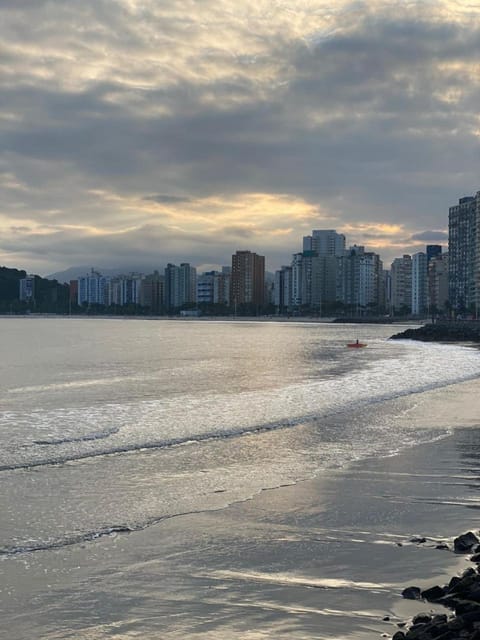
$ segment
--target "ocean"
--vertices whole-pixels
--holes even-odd
[[[465,409],[476,393],[480,371],[480,354],[474,347],[387,340],[396,328],[385,325],[348,325],[300,322],[45,318],[4,318],[0,320],[1,363],[0,390],[0,603],[5,639],[22,640],[28,638],[344,638],[385,631],[382,611],[394,617],[402,577],[415,573],[398,550],[420,551],[408,538],[420,529],[444,540],[477,509],[476,413]],[[441,554],[443,566],[458,564],[458,557],[436,550],[427,563],[433,576]],[[376,574],[372,577],[365,550],[374,537]],[[379,580],[378,569],[388,565],[398,571],[395,580]],[[369,343],[366,349],[347,349],[346,344],[354,339]]]

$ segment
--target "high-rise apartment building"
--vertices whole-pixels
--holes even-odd
[[[442,252],[442,245],[438,245],[434,244],[436,245],[426,245],[426,248],[427,262],[430,262],[431,259],[441,254]]]
[[[19,300],[27,302],[28,301],[35,301],[35,275],[28,275],[24,278],[20,279],[19,284]]]
[[[279,313],[283,313],[289,310],[292,306],[292,267],[287,265],[288,266],[282,266],[281,269],[275,272],[274,285],[274,305]]]
[[[431,313],[439,313],[444,311],[448,298],[448,253],[442,253],[433,257],[428,264],[428,290],[429,306]]]
[[[198,304],[218,304],[230,307],[231,267],[222,267],[222,272],[214,270],[202,274],[197,277],[197,291],[196,295]]]
[[[384,299],[383,290],[384,292],[384,283],[382,278],[383,270],[383,264],[379,255],[373,252],[365,252],[359,256],[359,282],[358,301],[361,308],[368,310],[382,306]]]
[[[221,272],[216,272],[214,277],[213,290],[213,300],[214,304],[219,304],[227,306],[231,306],[231,301],[230,297],[231,293],[231,266],[223,266]]]
[[[94,304],[106,305],[108,296],[108,285],[109,279],[92,269],[90,273],[84,276],[80,276],[78,279],[78,306],[85,304],[89,305]]]
[[[346,251],[344,255],[337,258],[337,262],[336,295],[337,301],[354,310],[359,304],[360,270],[360,256],[365,253],[363,246],[354,245]]]
[[[293,255],[291,266],[291,284],[290,291],[292,307],[314,308],[318,311],[323,309],[326,304],[335,303],[336,295],[337,264],[336,258],[345,255],[345,236],[333,230],[313,230],[312,234],[303,238],[303,251]]]
[[[302,304],[302,300],[303,264],[303,253],[297,253],[292,255],[291,272],[291,304],[293,308],[299,308]]]
[[[250,251],[237,251],[232,257],[231,287],[232,289],[232,302],[235,306],[239,304],[248,304],[252,305],[263,306],[265,293],[265,257]]]
[[[313,230],[311,236],[305,236],[303,239],[303,251],[315,251],[320,256],[341,256],[345,251],[345,237],[343,234],[339,234],[334,230]]]
[[[476,195],[461,198],[458,204],[449,208],[449,299],[451,306],[458,314],[468,310],[478,310],[480,301],[480,190]]]
[[[347,250],[343,256],[337,258],[337,301],[342,303],[353,312],[360,314],[376,308],[377,312],[379,306],[383,305],[384,299],[383,287],[384,288],[382,275],[383,271],[383,266],[379,255],[372,252],[366,252],[363,246],[354,245]]]
[[[403,257],[394,259],[391,265],[390,276],[390,301],[392,314],[406,313],[411,311],[412,299],[412,260],[410,255],[406,254]]]
[[[140,290],[140,305],[149,308],[154,313],[161,313],[164,308],[164,293],[165,277],[155,270],[153,273],[148,275],[142,280]]]
[[[188,263],[181,263],[179,266],[169,263],[165,269],[165,305],[168,310],[174,310],[186,305],[190,305],[196,303],[196,269]]]
[[[423,252],[418,252],[412,256],[411,267],[412,276],[411,291],[411,310],[413,315],[422,316],[427,312],[428,304],[428,293],[427,264],[427,254]]]
[[[141,284],[144,277],[142,274],[137,274],[133,273],[129,275],[121,275],[111,278],[107,285],[107,304],[110,305],[122,306],[127,305],[140,305]]]
[[[329,255],[318,255],[312,260],[311,287],[311,306],[323,313],[328,306],[336,303],[336,288],[337,266],[337,260],[335,256]]]

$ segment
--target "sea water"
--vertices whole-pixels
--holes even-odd
[[[86,319],[3,319],[1,323],[0,430],[1,513],[0,552],[6,554],[93,539],[114,529],[141,528],[171,515],[212,508],[248,497],[259,490],[313,476],[320,469],[345,466],[353,460],[372,455],[387,456],[402,449],[443,434],[415,429],[392,433],[394,425],[383,419],[366,424],[355,419],[359,409],[480,375],[480,357],[476,351],[464,347],[388,341],[392,327],[308,323],[173,321]],[[343,427],[329,428],[325,419],[333,414],[343,415]],[[345,348],[353,337],[369,343],[361,351]],[[266,432],[272,432],[271,438],[259,437]],[[279,439],[272,434],[283,431]]]
[[[432,428],[400,420],[428,390],[450,389],[453,384],[480,377],[480,355],[476,349],[455,345],[441,345],[387,340],[394,330],[391,326],[282,322],[11,318],[0,320],[1,359],[0,364],[0,514],[0,573],[20,561],[28,576],[33,562],[49,566],[49,560],[70,563],[82,549],[95,553],[95,546],[119,533],[130,532],[130,540],[181,515],[220,512],[264,491],[317,477],[323,473],[345,471],[353,464],[370,458],[383,459],[447,437],[452,430],[447,426]],[[48,637],[105,637],[98,631],[91,636],[56,627],[54,613]],[[345,344],[357,338],[369,345],[360,351],[347,348]],[[30,598],[28,579],[15,597]],[[148,634],[148,623],[138,621],[134,632]],[[119,569],[132,579],[134,563]],[[69,599],[67,595],[59,618],[63,620]],[[0,596],[7,597],[9,585],[4,585]],[[83,588],[83,599],[89,595],[91,586]]]

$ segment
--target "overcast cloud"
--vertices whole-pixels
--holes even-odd
[[[421,250],[426,242],[446,242],[448,206],[480,189],[480,5],[476,2],[416,2],[295,0],[287,2],[267,0],[0,0],[0,226],[0,263],[44,274],[74,265],[162,267],[167,261],[190,261],[197,266],[228,264],[235,249],[248,248],[266,255],[270,270],[289,262],[292,253],[301,249],[302,237],[315,228],[334,228],[347,234],[347,241],[379,252],[387,264],[399,254]]]

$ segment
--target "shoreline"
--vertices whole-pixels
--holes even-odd
[[[454,539],[453,544],[455,553],[469,555],[469,560],[475,567],[470,566],[459,575],[452,575],[446,584],[435,584],[423,590],[414,585],[405,588],[402,593],[403,598],[411,600],[417,600],[435,605],[441,605],[454,613],[436,613],[432,611],[415,615],[411,620],[410,625],[396,624],[401,629],[392,635],[392,640],[429,640],[436,638],[443,640],[454,640],[459,637],[468,640],[478,640],[480,633],[480,548],[479,530],[464,532]],[[416,538],[417,544],[427,542],[426,538]],[[446,548],[442,544],[437,548]]]
[[[141,315],[95,315],[73,314],[69,315],[57,314],[0,314],[0,320],[13,319],[49,319],[72,320],[76,319],[95,320],[133,320],[156,321],[202,322],[235,323],[247,322],[270,323],[294,323],[317,324],[348,325],[359,327],[363,325],[404,326],[420,326],[423,321],[411,320],[401,320],[382,322],[374,320],[360,322],[354,319],[339,319],[335,317],[314,317],[304,316],[300,317],[270,316],[205,316],[193,317]]]

